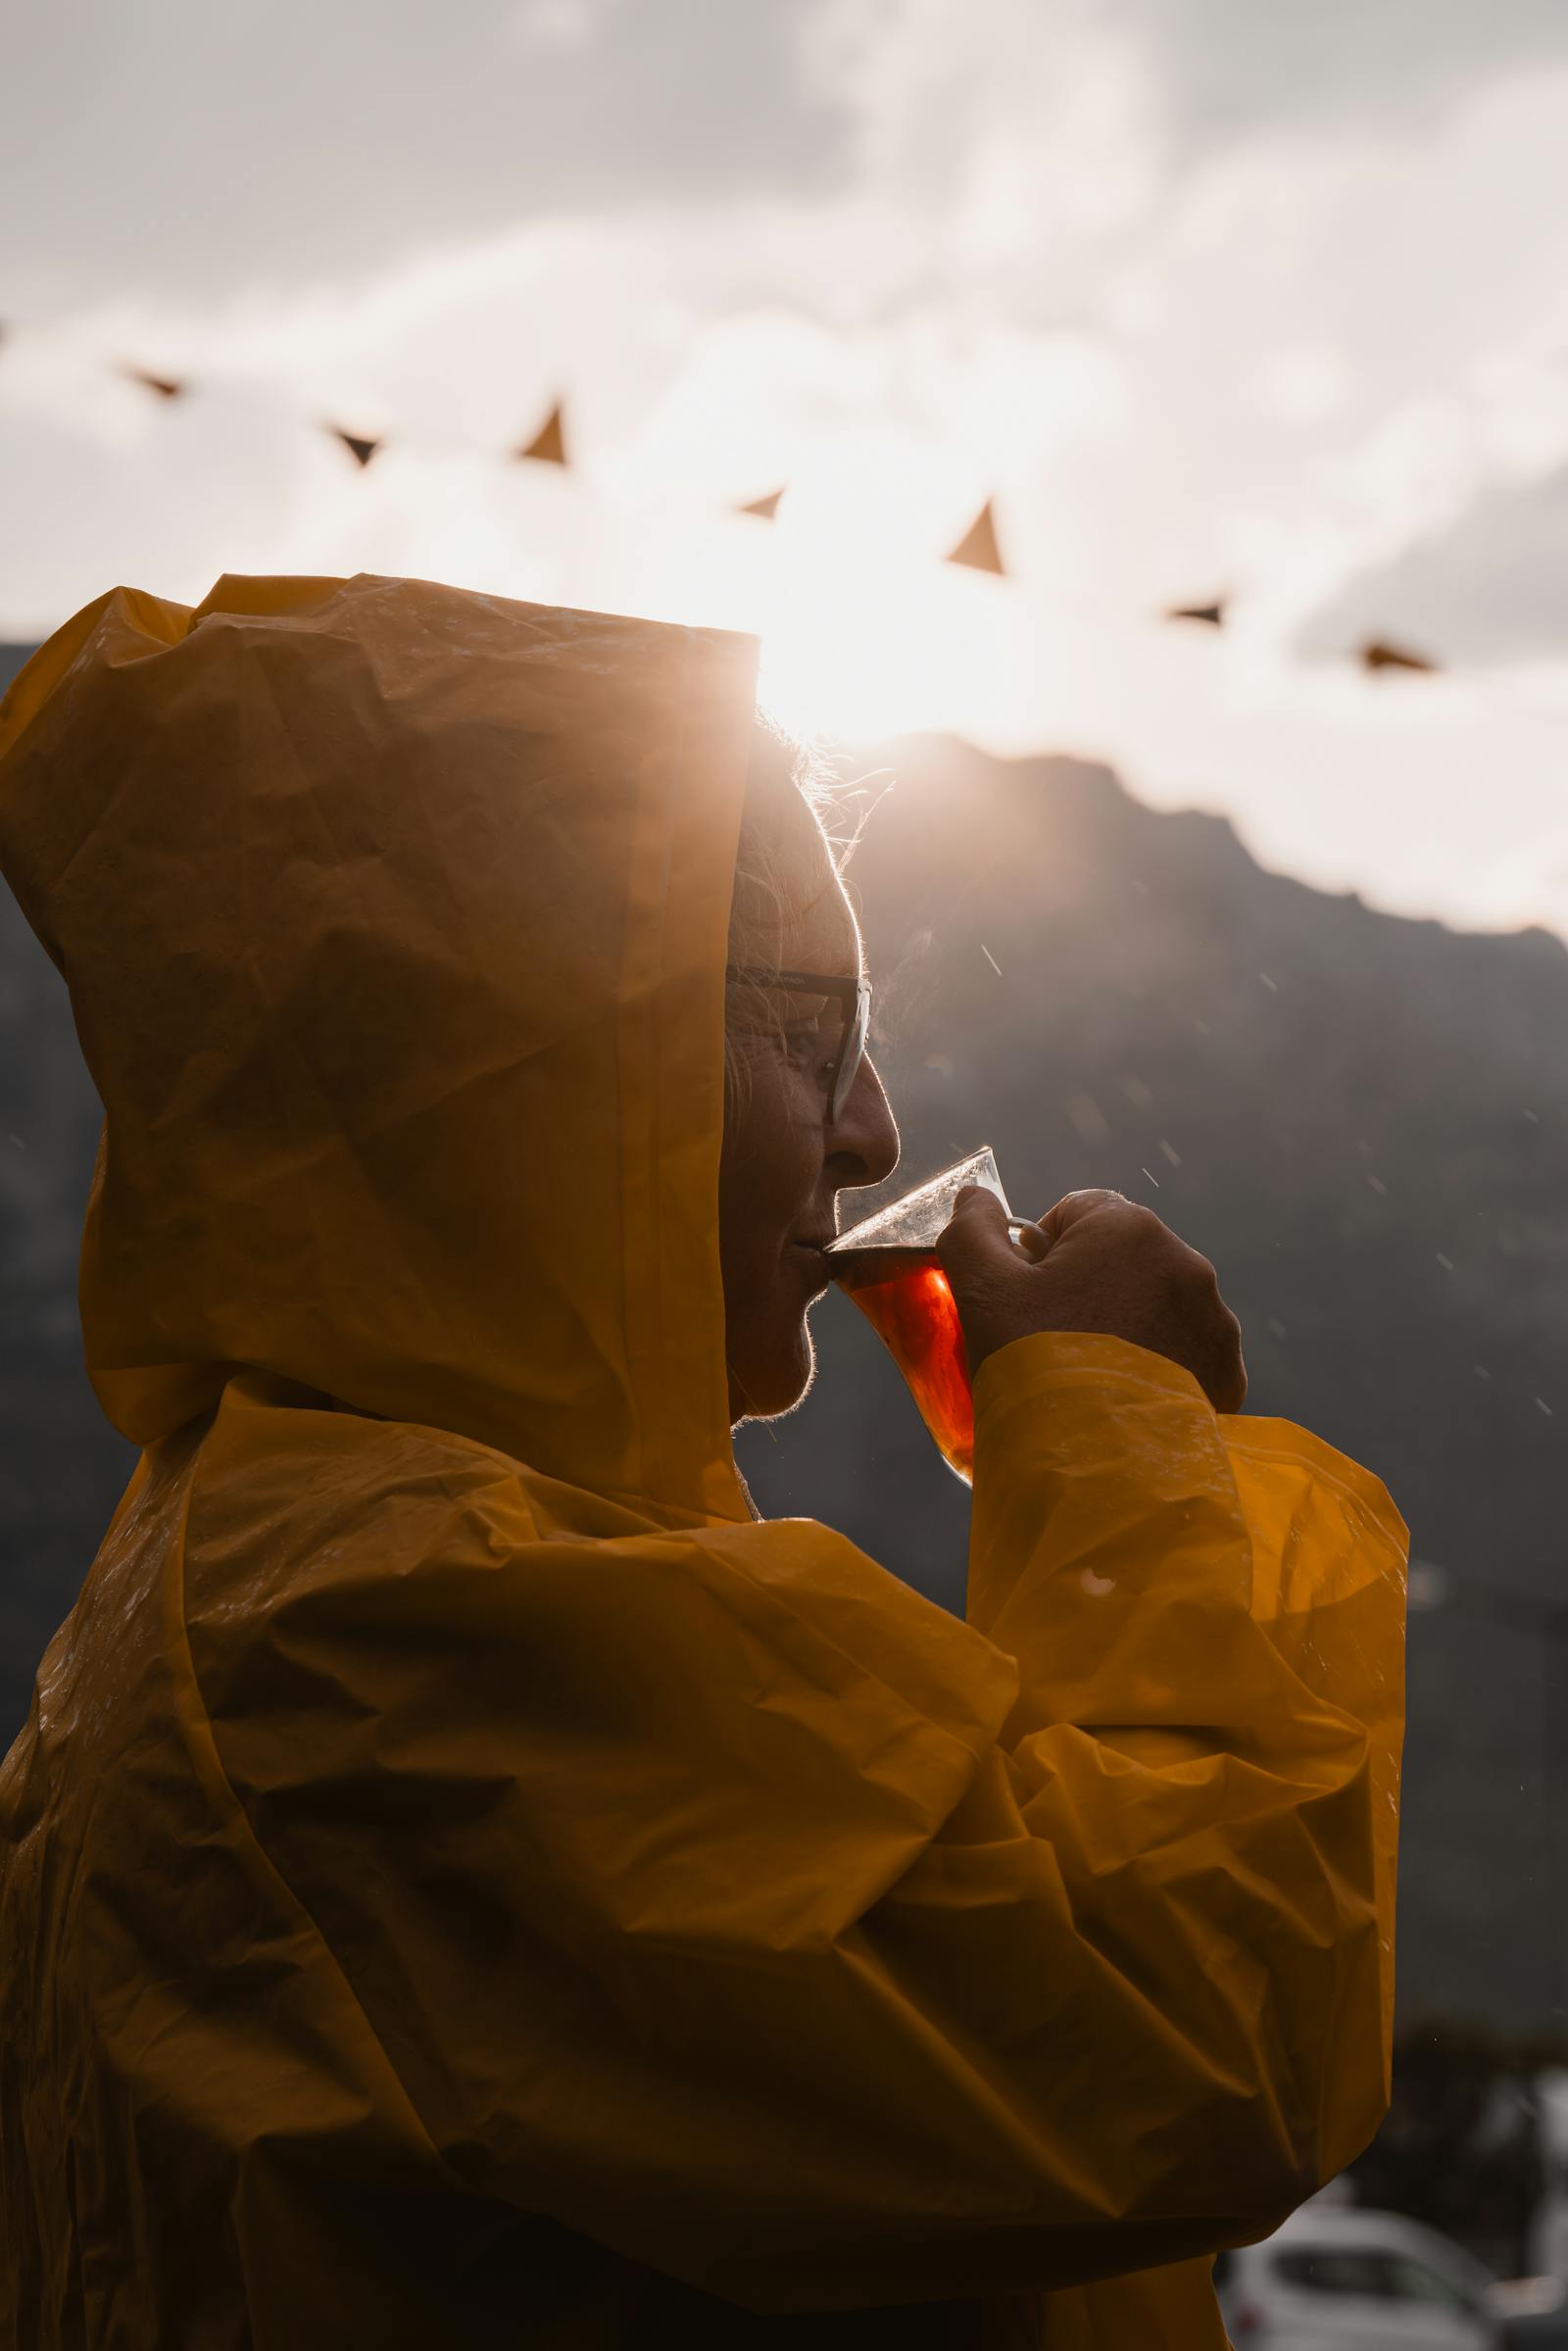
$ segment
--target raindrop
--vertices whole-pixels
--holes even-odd
[[[1278,983],[1274,981],[1270,975],[1260,970],[1258,975],[1262,984],[1272,992],[1278,992]]]
[[[987,946],[981,943],[983,954],[999,979],[1003,976],[1001,967]]]
[[[1541,1396],[1537,1396],[1534,1400],[1543,1414],[1547,1417],[1552,1417],[1552,1407]]]
[[[1387,1195],[1388,1188],[1385,1182],[1376,1175],[1369,1174],[1366,1179],[1369,1188],[1380,1197]]]
[[[1273,1337],[1283,1340],[1287,1335],[1287,1326],[1281,1319],[1275,1316],[1268,1316],[1266,1326]]]
[[[1160,1188],[1158,1181],[1145,1165],[1142,1169],[1142,1171],[1148,1179],[1151,1184],[1156,1189]]]
[[[1484,1381],[1490,1382],[1492,1375],[1486,1366],[1478,1362],[1473,1365],[1476,1376]]]
[[[1181,1164],[1180,1156],[1174,1148],[1167,1140],[1161,1139],[1159,1146],[1162,1154],[1173,1167]]]
[[[1527,1121],[1534,1124],[1540,1124],[1540,1114],[1532,1109],[1525,1109],[1522,1114]]]
[[[1442,1608],[1450,1597],[1450,1578],[1445,1570],[1428,1562],[1412,1560],[1407,1571],[1406,1588],[1409,1604],[1417,1610]]]
[[[1086,1092],[1069,1094],[1063,1101],[1063,1110],[1078,1136],[1085,1143],[1099,1143],[1107,1139],[1110,1131],[1108,1123],[1094,1097]]]
[[[1437,1262],[1447,1271],[1453,1270],[1453,1261],[1442,1251],[1436,1252]]]

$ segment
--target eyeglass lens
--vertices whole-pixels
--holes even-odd
[[[830,1106],[830,1117],[836,1121],[841,1115],[856,1082],[865,1053],[868,1019],[868,991],[862,988],[853,1004],[846,1004],[845,1010],[848,1033]]]

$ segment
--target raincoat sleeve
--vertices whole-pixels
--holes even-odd
[[[946,1616],[828,1530],[805,1520],[579,1539],[541,1536],[504,1460],[381,1428],[410,1449],[396,1483],[351,1415],[322,1416],[341,1456],[301,1500],[297,1468],[280,1460],[268,1541],[309,1542],[313,1570],[265,1611],[193,1610],[192,1655],[223,1768],[263,1849],[331,1951],[455,2180],[566,2224],[637,2260],[756,2311],[803,2311],[1071,2286],[1260,2235],[1365,2144],[1387,2102],[1404,1530],[1378,1483],[1287,1423],[1218,1420],[1185,1372],[1122,1342],[1071,1335],[1015,1342],[980,1372],[969,1624]],[[242,1442],[249,1510],[261,1438]],[[221,1458],[205,1483],[222,1520]]]

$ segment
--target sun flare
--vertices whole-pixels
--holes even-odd
[[[867,534],[804,526],[780,535],[759,620],[762,649],[759,693],[762,706],[792,732],[857,739],[994,717],[1005,695],[1006,644],[1012,633],[1002,583],[946,567],[935,555],[888,553]]]

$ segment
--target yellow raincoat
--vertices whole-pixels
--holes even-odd
[[[1039,1336],[1004,1348],[981,1372],[968,1623],[954,1620],[822,1525],[755,1521],[731,1459],[715,1225],[725,934],[754,686],[748,641],[390,580],[225,579],[196,612],[122,589],[78,615],[24,671],[0,716],[0,852],[9,880],[70,983],[84,1052],[108,1110],[80,1269],[87,1368],[112,1421],[146,1449],[0,1774],[0,2340],[8,2351],[477,2351],[770,2345],[1218,2345],[1207,2255],[1260,2233],[1363,2146],[1386,2106],[1404,1531],[1377,1481],[1284,1422],[1217,1419],[1184,1371],[1119,1341]]]

